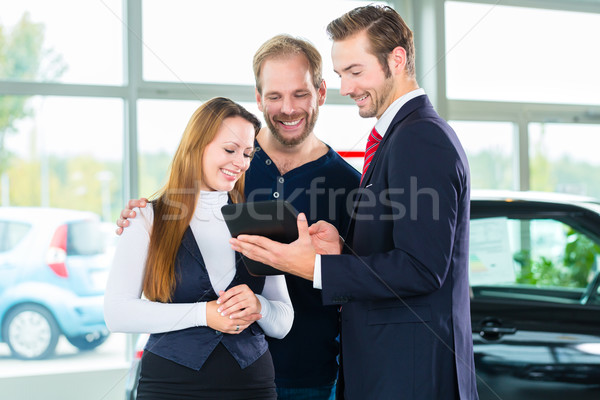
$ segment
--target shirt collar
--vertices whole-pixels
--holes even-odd
[[[375,128],[379,134],[383,137],[387,131],[393,119],[398,112],[404,104],[413,99],[417,97],[425,94],[424,88],[419,88],[407,93],[394,101],[386,110],[375,124]]]

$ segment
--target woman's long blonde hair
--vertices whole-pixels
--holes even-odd
[[[213,141],[225,119],[240,116],[254,125],[256,135],[260,129],[261,123],[256,117],[240,105],[227,98],[217,97],[206,102],[195,111],[186,127],[179,145],[171,164],[168,181],[157,193],[153,201],[154,219],[147,258],[143,287],[144,294],[150,301],[170,302],[177,280],[175,273],[175,258],[178,251],[184,234],[192,218],[199,196],[199,183],[202,177],[202,160],[206,146]],[[244,175],[241,176],[230,193],[233,202],[244,201]]]

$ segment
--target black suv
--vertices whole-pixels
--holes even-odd
[[[476,192],[472,195],[470,258],[471,310],[475,361],[480,399],[542,400],[565,399],[600,399],[600,295],[599,291],[600,231],[600,205],[593,199],[547,193],[516,192],[512,193]]]

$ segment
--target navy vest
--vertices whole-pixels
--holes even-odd
[[[214,330],[208,326],[188,328],[183,330],[154,334],[150,335],[145,350],[195,370],[200,370],[204,363],[219,343],[223,344],[239,364],[242,369],[249,366],[267,351],[268,345],[262,328],[255,322],[239,334],[233,335]],[[209,302],[218,298],[211,285],[207,270],[202,256],[190,227],[184,233],[181,245],[176,256],[175,267],[177,282],[171,303],[179,303]],[[236,275],[227,289],[242,284],[247,284],[253,292],[258,294],[262,293],[265,277],[253,277],[247,271],[238,253],[236,253]]]

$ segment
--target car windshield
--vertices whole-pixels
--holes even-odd
[[[106,241],[106,236],[101,228],[101,224],[96,221],[76,221],[68,224],[67,255],[72,256],[86,256],[98,254],[102,254],[105,250],[107,244]]]

